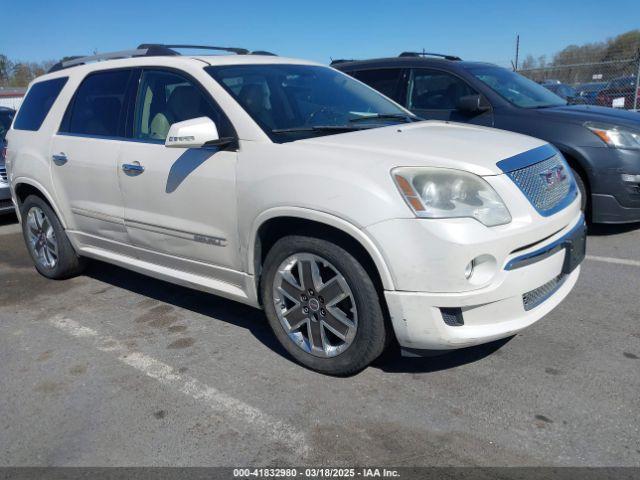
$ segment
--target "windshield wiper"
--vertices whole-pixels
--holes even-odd
[[[378,114],[367,115],[351,119],[348,121],[353,123],[360,122],[369,120],[386,119],[396,119],[403,120],[407,123],[415,122],[420,120],[416,116],[412,116],[407,114],[397,113],[390,113],[386,114],[382,113],[376,113]]]
[[[323,131],[349,131],[362,130],[362,127],[357,127],[353,125],[320,125],[316,126],[304,126],[287,128],[275,129],[270,130],[273,133],[287,133],[300,132]]]

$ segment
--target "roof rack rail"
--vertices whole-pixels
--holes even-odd
[[[89,56],[78,56],[66,57],[68,58],[55,64],[47,71],[49,73],[68,68],[93,62],[105,60],[127,58],[138,56],[143,56],[147,54],[147,49],[135,49],[133,50],[127,50],[100,54]]]
[[[422,57],[427,56],[438,57],[453,61],[459,61],[463,60],[460,57],[451,55],[442,54],[426,52],[425,51],[419,52],[415,52],[405,51],[400,54],[399,57]]]
[[[256,51],[251,51],[250,54],[253,55],[258,55],[273,56],[277,56],[277,54],[268,51],[258,50]]]
[[[49,73],[76,66],[94,62],[115,59],[129,58],[143,56],[176,56],[181,54],[174,49],[194,49],[224,51],[241,55],[263,55],[276,56],[276,54],[265,51],[250,51],[244,48],[192,45],[181,45],[153,44],[141,44],[136,49],[92,55],[93,56],[77,56],[67,57],[63,60],[53,65],[48,71]]]
[[[354,59],[336,59],[331,61],[330,65],[333,65],[343,63],[357,61]]]
[[[181,55],[173,49],[192,49],[211,50],[224,51],[241,55],[251,54],[249,50],[243,48],[227,47],[211,46],[197,45],[175,44],[170,45],[168,44],[140,44],[137,49],[146,49],[151,52],[146,54],[155,56],[162,55]]]

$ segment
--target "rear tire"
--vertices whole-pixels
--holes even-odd
[[[22,229],[25,243],[36,268],[41,275],[51,279],[66,279],[80,274],[85,266],[85,259],[78,256],[70,242],[57,216],[49,204],[40,197],[35,195],[29,195],[21,205]]]
[[[277,241],[268,253],[265,261],[260,291],[267,318],[278,340],[297,362],[313,370],[326,374],[343,376],[353,374],[363,369],[382,354],[390,334],[387,330],[379,296],[371,279],[364,268],[349,252],[337,245],[321,239],[303,236],[287,236]]]

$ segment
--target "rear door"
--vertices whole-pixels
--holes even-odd
[[[415,114],[426,119],[453,121],[489,126],[493,126],[493,115],[491,110],[485,112],[470,114],[457,109],[458,100],[463,96],[474,95],[478,93],[463,79],[451,73],[441,70],[421,68],[411,69],[407,90],[407,97],[405,106]]]
[[[382,68],[376,69],[347,72],[353,77],[370,86],[384,95],[404,106],[406,101],[407,70],[400,68]]]
[[[127,243],[127,235],[124,223],[124,207],[117,174],[117,162],[124,143],[124,122],[126,115],[127,99],[133,72],[130,68],[91,73],[83,80],[66,111],[59,131],[52,139],[50,153],[52,161],[52,176],[57,198],[63,203],[72,216],[71,230],[82,236],[81,241],[88,244],[99,244],[103,239]]]
[[[221,137],[236,137],[231,124],[204,88],[184,72],[158,68],[144,70],[141,75],[132,120],[131,141],[120,157],[118,171],[125,204],[125,223],[132,244],[137,247],[140,258],[149,262],[197,274],[213,276],[233,283],[237,276],[230,270],[239,268],[239,259],[236,206],[236,169],[237,153],[234,148],[222,149],[217,147],[193,149],[183,148],[166,148],[164,144],[170,125],[185,120],[205,116],[214,120]]]

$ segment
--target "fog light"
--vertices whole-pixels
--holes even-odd
[[[466,279],[468,280],[472,275],[475,267],[475,259],[470,262],[469,263],[465,268],[464,274]]]
[[[626,174],[622,174],[621,177],[622,177],[622,181],[628,183],[640,183],[640,175]]]

